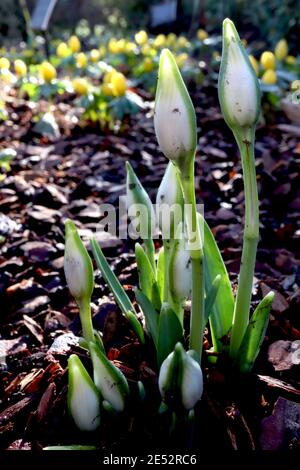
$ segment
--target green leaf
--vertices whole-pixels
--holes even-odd
[[[212,338],[215,351],[222,351],[224,345],[221,340],[228,335],[232,325],[234,305],[234,298],[228,274],[220,252],[216,243],[213,235],[207,223],[203,219],[204,225],[204,252],[205,274],[205,286],[206,292],[210,291],[213,282],[217,275],[221,275],[220,285],[214,304],[212,308],[212,312],[209,319],[210,323]]]
[[[220,287],[221,281],[221,276],[218,274],[214,280],[208,293],[205,300],[205,324],[206,324],[208,320],[210,315]]]
[[[177,315],[171,307],[166,302],[162,306],[161,312],[159,316],[158,332],[157,349],[157,359],[159,367],[160,367],[165,358],[173,351],[175,346],[178,342],[182,342],[183,338],[183,329],[179,319]]]
[[[101,272],[104,279],[110,288],[113,295],[122,312],[127,319],[131,325],[141,343],[144,344],[144,336],[142,328],[139,322],[134,313],[135,311],[133,306],[130,300],[122,286],[112,270],[111,269],[99,245],[95,239],[91,239],[91,245],[94,256],[98,267]],[[130,316],[129,311],[131,314]]]
[[[143,293],[152,303],[154,307],[157,311],[160,311],[161,305],[161,300],[158,286],[155,277],[155,275],[148,257],[141,245],[137,242],[135,245],[135,253],[136,259],[139,278],[139,283],[140,289]]]
[[[157,283],[160,295],[160,298],[163,299],[164,283],[164,261],[165,263],[164,254],[164,247],[161,247],[158,254],[157,265],[157,274],[156,272],[157,279]]]
[[[260,350],[261,345],[263,341],[269,320],[269,315],[274,297],[275,293],[271,291],[264,297],[255,310],[250,320],[241,345],[238,354],[237,364],[241,372],[246,373],[251,372],[252,368]]]
[[[144,314],[146,322],[146,327],[147,331],[152,338],[155,345],[157,348],[158,336],[158,331],[159,315],[150,301],[142,291],[136,289],[135,292],[136,299]]]

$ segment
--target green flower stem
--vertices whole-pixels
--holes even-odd
[[[154,274],[156,275],[155,255],[155,250],[154,243],[151,237],[147,239],[144,239],[144,243],[145,249],[146,252],[152,267]]]
[[[169,264],[170,258],[171,244],[171,240],[169,239],[163,239],[164,257],[164,281],[163,298],[163,302],[168,302],[169,300],[169,294],[170,290],[169,283]]]
[[[204,283],[203,247],[200,230],[197,218],[197,214],[194,181],[194,159],[188,172],[181,174],[181,179],[185,203],[185,215],[189,242],[193,247],[190,252],[192,267],[192,305],[191,310],[190,333],[189,348],[194,350],[198,353],[200,362],[201,362],[205,312]]]
[[[82,331],[84,339],[88,342],[94,342],[95,340],[92,322],[91,312],[90,299],[88,298],[83,298],[77,301],[79,309],[80,319],[82,327]]]
[[[237,130],[234,133],[240,151],[242,160],[245,200],[245,222],[242,254],[237,293],[235,305],[230,345],[230,356],[235,360],[249,322],[249,317],[253,278],[254,274],[257,246],[259,238],[259,218],[258,197],[255,166],[254,151],[254,142],[255,134],[254,129],[246,129],[242,132]]]

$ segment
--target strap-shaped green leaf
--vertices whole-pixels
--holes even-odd
[[[157,279],[157,283],[160,295],[160,298],[163,299],[164,285],[164,266],[165,260],[164,251],[164,247],[161,247],[158,254],[157,265],[157,271],[156,275]]]
[[[99,245],[96,240],[92,238],[91,241],[92,251],[98,267],[101,272],[104,279],[110,288],[113,295],[123,314],[128,320],[139,339],[141,343],[144,343],[144,336],[142,328],[140,323],[134,314],[135,310],[130,300],[122,286],[112,270],[111,269]],[[131,312],[131,315],[128,313]]]
[[[157,311],[160,311],[161,305],[161,301],[158,287],[154,272],[148,257],[143,248],[139,243],[135,243],[135,253],[137,265],[139,280],[140,289],[143,293],[152,303],[154,307]]]
[[[152,338],[156,348],[157,347],[158,337],[158,332],[159,316],[156,310],[148,298],[144,294],[141,290],[136,289],[135,292],[136,299],[144,314],[146,322],[146,327],[147,331]]]
[[[218,274],[215,279],[214,279],[210,289],[207,294],[206,298],[205,299],[205,326],[207,322],[212,311],[212,308],[216,299],[221,283],[221,276]]]
[[[171,307],[167,303],[163,303],[161,311],[159,317],[158,334],[157,349],[157,360],[159,367],[160,367],[165,358],[173,351],[175,346],[178,342],[182,342],[183,338],[183,328],[177,315]]]
[[[259,353],[261,345],[264,339],[269,320],[269,315],[274,297],[275,293],[271,291],[263,298],[255,310],[251,318],[247,328],[241,345],[238,354],[237,364],[241,372],[246,373],[250,372]]]
[[[222,342],[231,329],[233,317],[234,303],[234,299],[230,281],[227,271],[220,252],[213,235],[207,223],[203,219],[204,227],[204,252],[205,274],[205,286],[206,292],[209,292],[213,282],[217,275],[221,275],[220,285],[214,304],[212,308],[212,312],[209,318],[213,343],[215,351],[221,351],[224,347],[224,343]]]

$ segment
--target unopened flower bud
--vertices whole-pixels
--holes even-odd
[[[66,240],[65,244],[64,267],[65,274],[68,286],[71,293],[77,301],[79,301],[84,298],[90,299],[94,286],[92,262],[86,249],[80,238],[74,223],[69,219],[65,221]]]
[[[182,173],[189,174],[190,168],[194,161],[197,140],[196,131],[196,121],[194,108],[190,97],[180,73],[174,57],[168,49],[164,49],[161,54],[160,59],[155,104],[154,124],[156,135],[160,148],[167,158],[175,163]]]
[[[158,222],[161,231],[164,239],[174,238],[175,232],[178,225],[183,219],[184,202],[183,195],[178,174],[177,169],[173,163],[169,162],[163,178],[159,187],[156,199],[156,206]]]
[[[112,406],[115,411],[120,412],[124,410],[127,398],[129,394],[129,389],[127,381],[122,372],[113,364],[107,358],[95,343],[90,343],[89,346],[94,372],[94,382],[97,388],[100,392],[104,400],[105,400]]]
[[[203,377],[201,368],[199,364],[193,357],[194,353],[193,351],[185,351],[181,343],[177,343],[173,352],[169,354],[162,364],[159,375],[159,388],[163,401],[171,408],[180,406],[187,410],[191,410],[201,398],[203,391]]]
[[[234,129],[239,128],[252,128],[256,123],[259,117],[260,107],[260,92],[259,83],[248,56],[242,44],[233,22],[226,18],[223,23],[223,47],[221,64],[218,87],[220,105],[225,120],[229,127]]]
[[[68,374],[69,378],[68,395],[68,406],[70,413],[73,418],[76,425],[82,431],[94,431],[100,424],[100,397],[97,389],[84,366],[76,354],[70,356],[68,363]]]

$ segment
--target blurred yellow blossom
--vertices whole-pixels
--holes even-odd
[[[175,45],[177,40],[177,37],[175,33],[170,33],[167,35],[166,42],[167,46],[171,47]]]
[[[135,34],[135,40],[137,44],[141,46],[146,44],[148,41],[148,36],[146,32],[147,31],[142,30]]]
[[[290,86],[291,90],[297,90],[299,89],[300,91],[300,80],[294,80],[291,84]]]
[[[126,52],[129,53],[134,52],[136,48],[136,44],[134,42],[130,41],[128,42],[127,43],[125,49]]]
[[[289,55],[285,58],[287,59],[285,60],[287,64],[292,65],[296,63],[297,61],[296,57],[291,55]]]
[[[257,76],[259,72],[259,66],[258,62],[254,56],[253,55],[249,55],[249,59],[252,66],[256,74]]]
[[[276,63],[276,59],[274,54],[270,51],[264,51],[261,56],[260,60],[262,67],[266,70],[271,69],[275,69]]]
[[[10,65],[10,61],[6,58],[5,57],[1,57],[0,60],[0,69],[9,69]]]
[[[27,72],[27,67],[23,60],[17,59],[14,63],[14,69],[17,76],[21,77],[25,76]]]
[[[76,59],[76,64],[78,68],[85,68],[87,65],[87,57],[85,53],[81,52],[77,54]]]
[[[182,53],[178,55],[175,58],[177,64],[180,69],[184,64],[185,64],[188,59],[188,54],[186,53]]]
[[[90,52],[90,58],[92,62],[98,62],[100,58],[100,51],[97,49],[92,49]]]
[[[286,40],[287,39],[281,39],[276,45],[274,50],[276,59],[280,61],[284,60],[287,57],[288,53],[288,44]]]
[[[179,38],[177,40],[177,44],[176,44],[178,48],[184,48],[189,47],[190,44],[188,40],[185,36],[179,36]]]
[[[67,44],[64,42],[62,42],[58,44],[56,51],[57,56],[61,58],[64,58],[70,55],[71,51]]]
[[[101,88],[102,92],[107,96],[114,96],[114,93],[113,88],[111,83],[103,83],[103,84]]]
[[[198,29],[197,34],[197,38],[202,41],[208,38],[208,33],[203,29]]]
[[[55,79],[57,75],[56,70],[53,66],[53,65],[46,61],[45,61],[40,65],[39,70],[39,72],[41,77],[45,82],[49,83],[54,79]]]
[[[111,38],[109,41],[108,45],[108,49],[110,53],[115,54],[117,54],[119,50],[118,46],[118,42],[116,38]]]
[[[275,84],[277,80],[277,76],[275,71],[274,70],[269,68],[269,69],[266,70],[262,76],[261,79],[263,83],[271,85]]]
[[[120,72],[116,72],[112,75],[111,80],[111,84],[113,88],[114,94],[116,96],[122,96],[125,94],[127,87],[126,80],[125,76],[121,73]]]
[[[149,57],[146,57],[143,62],[143,65],[145,72],[149,72],[153,70],[154,66],[153,60]]]
[[[75,92],[80,95],[84,95],[88,93],[89,87],[88,82],[83,78],[76,78],[72,80],[72,85]]]
[[[72,35],[69,39],[68,43],[69,47],[73,53],[76,53],[80,51],[81,45],[80,41],[76,35]]]
[[[160,48],[165,46],[166,42],[166,36],[163,34],[159,34],[159,36],[158,34],[154,40],[153,45],[153,46],[157,48]]]

